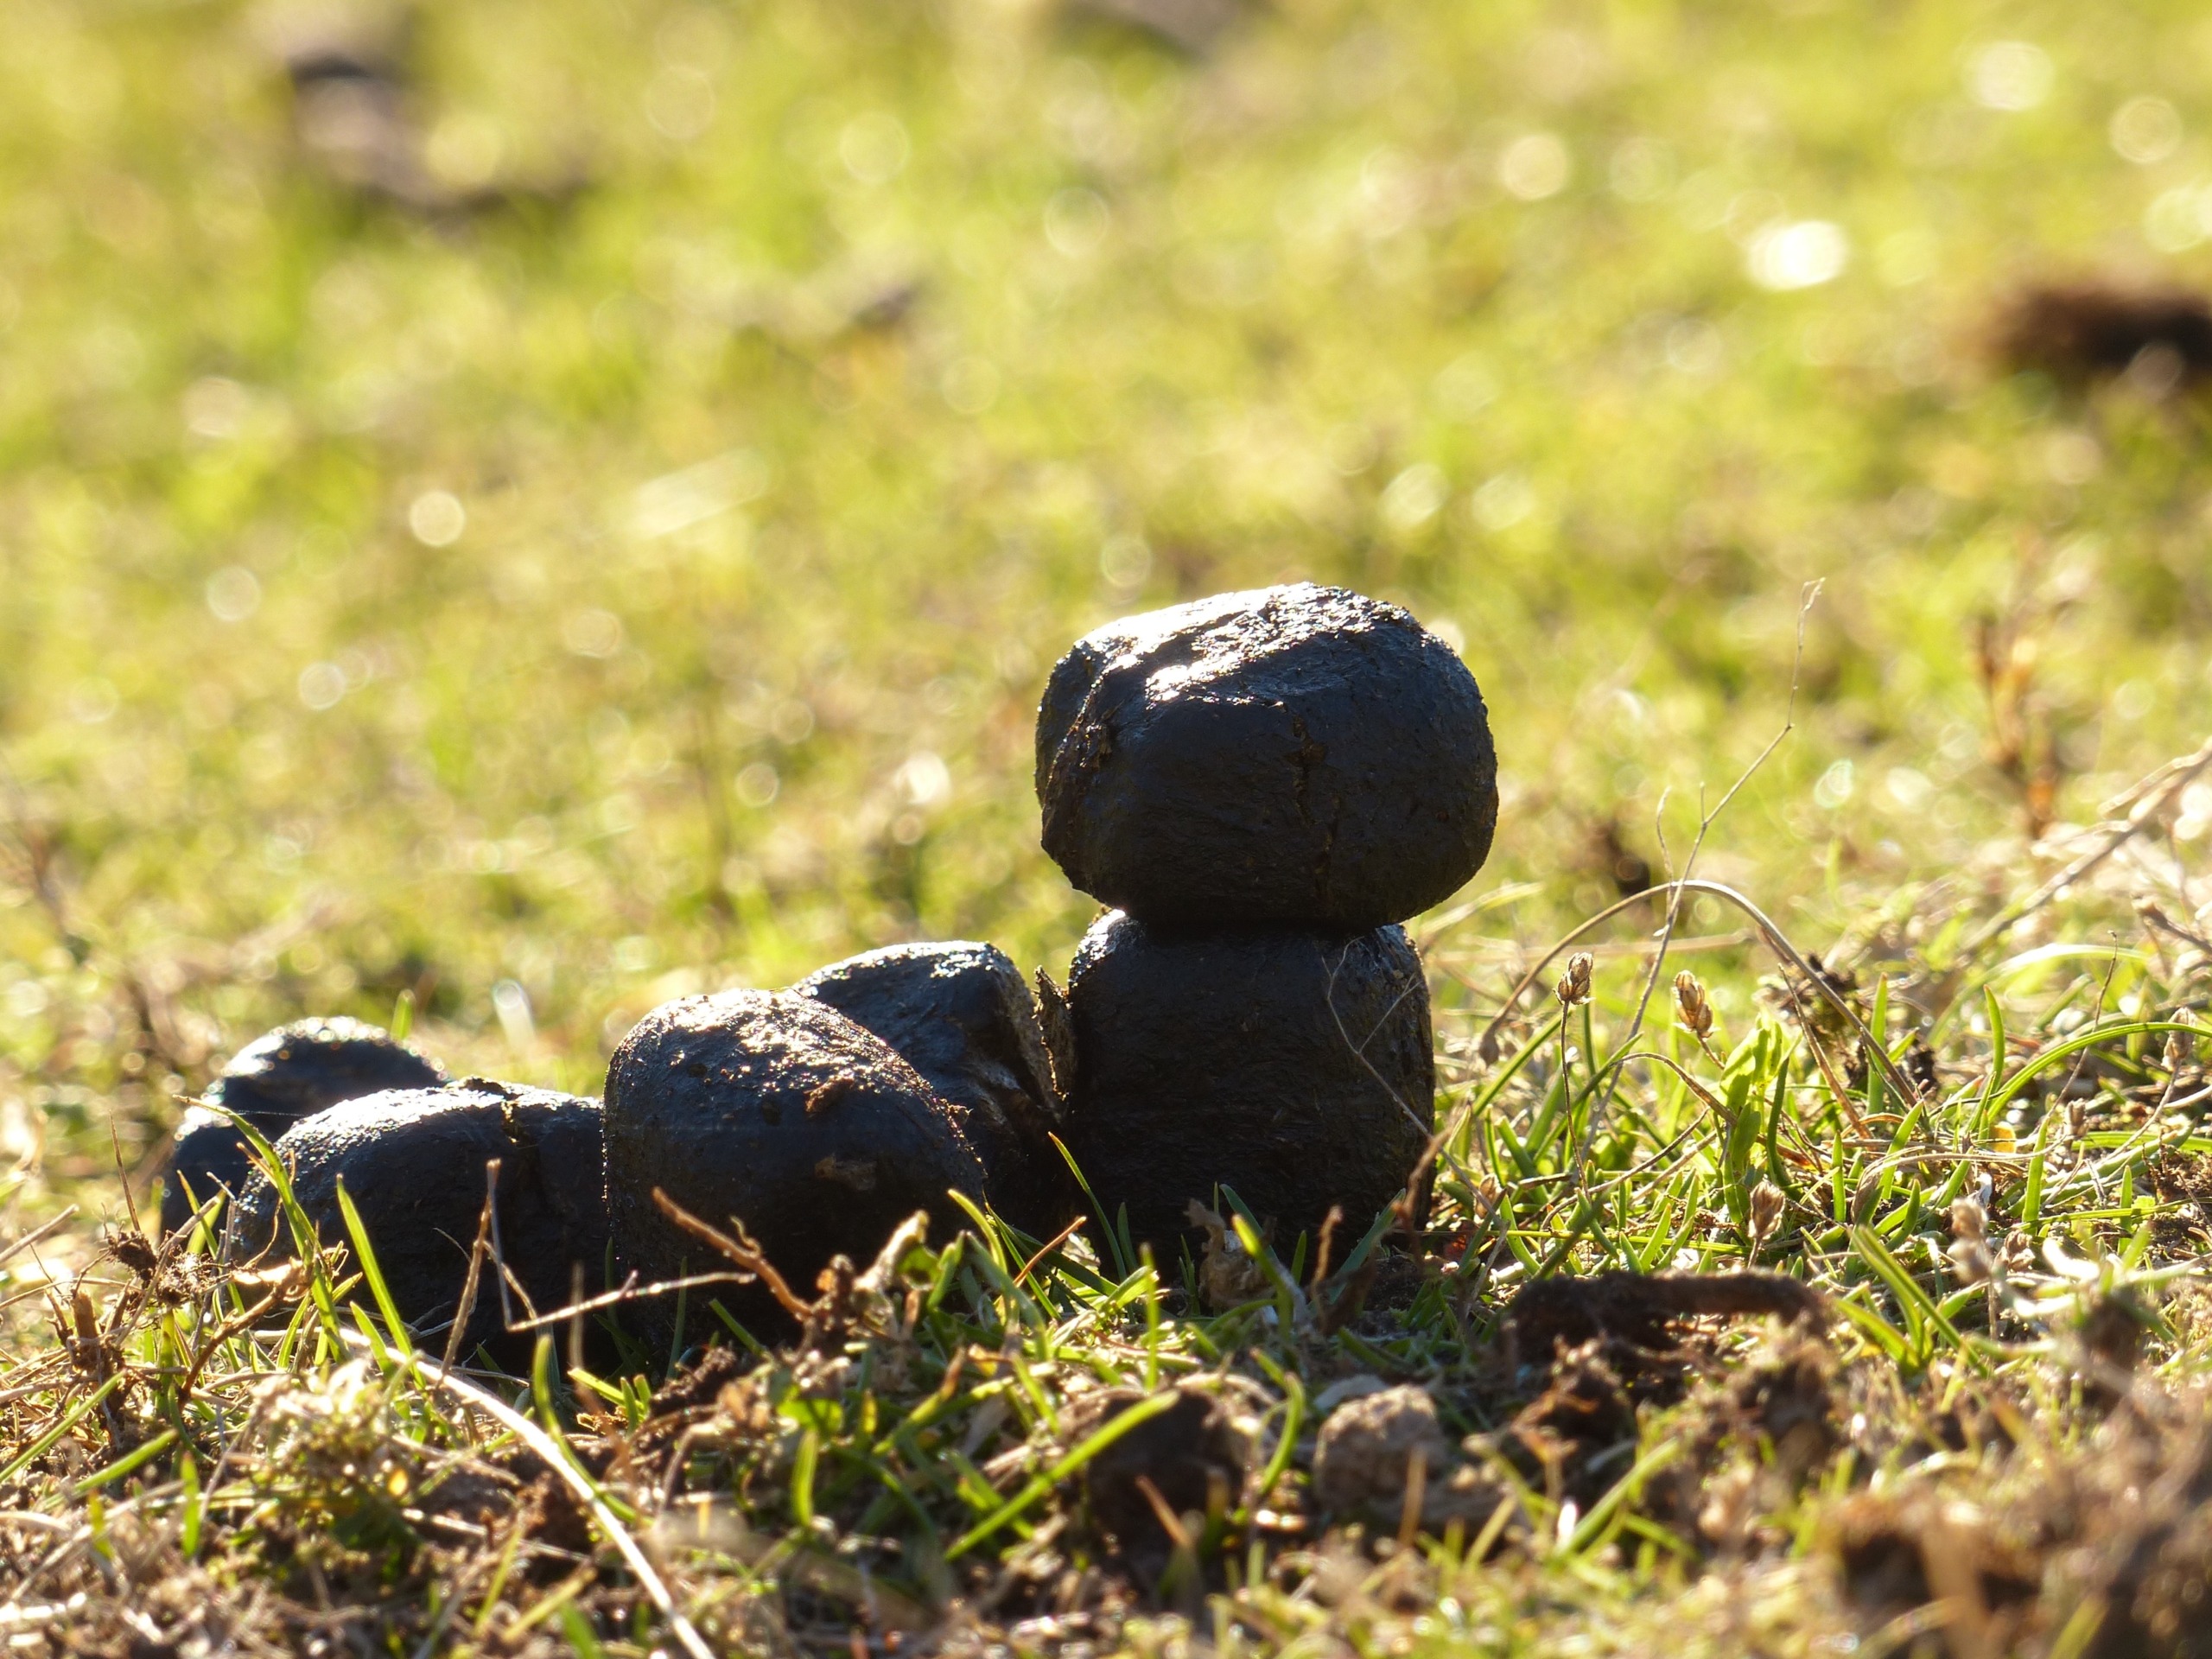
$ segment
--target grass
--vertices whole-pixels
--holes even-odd
[[[12,4],[0,67],[0,1630],[111,1648],[218,1624],[251,1644],[651,1648],[677,1637],[610,1539],[631,1536],[707,1641],[848,1648],[856,1606],[983,1644],[1027,1618],[1026,1645],[1774,1650],[2153,1651],[2193,1556],[2202,1376],[2200,845],[2212,791],[2154,787],[2141,833],[2058,893],[2111,799],[2204,736],[2202,407],[2194,397],[2011,372],[1985,346],[2006,296],[2033,278],[2111,269],[2202,280],[2203,25],[2184,8],[1356,5],[1282,0],[1198,54],[1044,3],[444,6],[421,19],[409,113],[443,182],[586,179],[574,196],[429,216],[334,184],[298,143],[266,16],[238,7]],[[1474,888],[1422,923],[1446,1071],[1436,1218],[1339,1327],[1308,1263],[1216,1263],[1227,1304],[1071,1243],[1040,1261],[991,1224],[912,1249],[823,1345],[734,1370],[672,1418],[643,1376],[500,1382],[527,1436],[336,1293],[360,1256],[264,1284],[132,1243],[118,1165],[143,1189],[177,1112],[241,1042],[302,1012],[404,1017],[451,1067],[590,1091],[629,1020],[683,990],[785,981],[845,951],[904,937],[983,936],[1058,970],[1090,912],[1036,849],[1029,722],[1046,668],[1075,633],[1124,609],[1298,575],[1395,597],[1459,641],[1490,698],[1507,778],[1498,851]],[[1763,1427],[1803,1335],[1700,1324],[1645,1356],[1606,1344],[1557,1372],[1507,1363],[1510,1298],[1538,1275],[1759,1263],[1816,1286],[1830,1312],[1811,1458]],[[1092,1393],[1203,1378],[1253,1435],[1252,1478],[1154,1559],[1111,1558],[1084,1524]],[[1503,1517],[1497,1529],[1323,1531],[1310,1486],[1319,1402],[1353,1375],[1422,1379]],[[1647,899],[1537,964],[1644,868],[1681,874],[1697,861],[1662,959]],[[1574,948],[1596,956],[1589,1002],[1551,994]],[[1586,1446],[1560,1427],[1576,1399],[1614,1438]]]
[[[670,1380],[597,1377],[546,1337],[529,1380],[448,1374],[390,1310],[367,1240],[245,1281],[125,1233],[86,1280],[70,1333],[18,1353],[0,1375],[9,1525],[23,1539],[10,1618],[100,1645],[146,1638],[513,1651],[532,1640],[613,1651],[883,1649],[921,1640],[1272,1651],[1327,1638],[1365,1650],[1592,1651],[1806,1652],[1939,1630],[1953,1652],[2188,1653],[2159,1620],[2188,1618],[2208,1563],[2197,1492],[2212,1465],[2200,1391],[2212,1316],[2200,1282],[2212,1235],[2212,1132],[2203,1125],[2202,952],[2146,931],[2094,947],[2006,947],[1862,988],[1780,973],[1757,1014],[1719,1020],[1694,974],[1636,1033],[1649,952],[1599,969],[1583,957],[1499,1022],[1508,1040],[1441,1095],[1435,1213],[1411,1249],[1345,1252],[1335,1266],[1282,1262],[1240,1214],[1205,1262],[1111,1268],[1081,1238],[1045,1248],[988,1217],[941,1244],[911,1229],[812,1307],[804,1340],[767,1353],[727,1347]],[[1315,1428],[1376,1378],[1420,1381],[1466,1446],[1395,1516],[1324,1511]],[[1095,1526],[1141,1475],[1170,1487],[1189,1436],[1145,1437],[1181,1389],[1217,1400],[1243,1449],[1202,1506],[1115,1546]],[[1746,1269],[1803,1283],[1821,1301],[1810,1324],[1714,1321]],[[1624,1306],[1568,1274],[1637,1274]],[[1541,1352],[1536,1285],[1568,1341]],[[1670,1303],[1685,1274],[1724,1300]],[[1931,1033],[1910,1014],[1949,985]]]

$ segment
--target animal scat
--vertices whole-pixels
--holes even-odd
[[[830,1109],[841,1101],[857,1092],[861,1085],[849,1074],[840,1073],[830,1077],[810,1091],[806,1097],[804,1109],[807,1116],[813,1116]]]
[[[442,1067],[381,1029],[348,1017],[303,1020],[270,1031],[241,1050],[208,1090],[207,1105],[190,1108],[181,1122],[165,1178],[161,1217],[165,1231],[188,1221],[194,1206],[220,1190],[239,1192],[251,1173],[251,1161],[239,1132],[216,1106],[235,1112],[273,1140],[295,1123],[342,1102],[388,1090],[435,1088],[447,1080]]]
[[[954,1111],[989,1173],[989,1201],[1014,1226],[1040,1239],[1057,1232],[1077,1211],[1079,1198],[1050,1138],[1065,1126],[1061,1096],[1035,995],[1011,960],[990,944],[969,940],[886,946],[825,967],[795,985],[793,992],[831,1006],[893,1047]]]
[[[1036,1001],[1056,1093],[1064,1100],[1073,1088],[1077,1067],[1074,1033],[1066,995],[1046,969],[1039,967],[1035,973]]]
[[[607,1233],[601,1186],[601,1119],[599,1102],[474,1079],[440,1089],[393,1090],[339,1104],[296,1124],[276,1142],[297,1196],[326,1244],[351,1242],[336,1193],[342,1181],[368,1233],[387,1287],[408,1323],[424,1329],[451,1317],[460,1300],[485,1198],[488,1166],[499,1164],[493,1194],[503,1257],[537,1306],[558,1306],[570,1295],[572,1268],[581,1265],[593,1289],[604,1266]],[[257,1172],[239,1194],[224,1247],[232,1262],[251,1260],[270,1247],[288,1255],[292,1243],[270,1183]],[[530,1339],[505,1336],[496,1292],[480,1298],[462,1345],[466,1353],[482,1342],[509,1363],[528,1356]]]
[[[1246,923],[1291,924],[1356,931],[1412,915],[1455,892],[1486,858],[1497,817],[1496,757],[1479,690],[1458,656],[1402,610],[1344,590],[1302,585],[1223,595],[1116,622],[1077,642],[1055,669],[1039,708],[1036,772],[1046,849],[1077,887],[1158,926],[1195,929]]]
[[[874,1159],[842,1159],[833,1154],[823,1159],[815,1166],[814,1173],[819,1179],[864,1193],[874,1192],[878,1183],[879,1166]]]
[[[955,1110],[887,1044],[834,1008],[810,996],[751,990],[682,999],[654,1009],[631,1031],[611,1060],[607,1079],[606,1190],[618,1271],[655,1283],[699,1268],[703,1247],[653,1203],[656,1188],[687,1213],[714,1222],[735,1215],[788,1283],[805,1285],[835,1254],[870,1261],[893,1229],[922,1209],[948,1234],[961,1225],[962,1213],[945,1196],[952,1187],[981,1200],[987,1176]],[[753,1331],[777,1330],[788,1317],[760,1286],[740,1287],[725,1305]],[[635,1329],[658,1343],[673,1335],[674,1302],[664,1298],[625,1313]],[[729,1080],[706,1083],[667,1063],[678,1050]],[[792,1109],[828,1087],[835,1109],[809,1113]]]
[[[1076,1060],[1069,1102],[1068,1147],[1109,1216],[1127,1204],[1132,1236],[1166,1249],[1185,1237],[1202,1248],[1187,1219],[1190,1200],[1207,1202],[1224,1182],[1260,1217],[1274,1217],[1285,1247],[1301,1232],[1315,1235],[1332,1208],[1342,1207],[1347,1226],[1360,1232],[1415,1179],[1430,1130],[1435,1080],[1428,1000],[1419,958],[1402,929],[1393,926],[1348,937],[1281,926],[1169,932],[1114,912],[1085,934],[1067,994]]]

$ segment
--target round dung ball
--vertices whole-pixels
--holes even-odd
[[[649,1284],[729,1267],[713,1248],[672,1220],[654,1200],[656,1188],[696,1219],[724,1232],[738,1219],[798,1297],[812,1300],[817,1274],[836,1254],[865,1267],[898,1225],[917,1210],[927,1211],[941,1239],[965,1219],[947,1192],[954,1187],[979,1200],[987,1188],[984,1170],[963,1129],[963,1109],[941,1099],[905,1059],[863,1027],[814,997],[752,990],[684,998],[654,1009],[631,1031],[611,1060],[607,1088],[607,1198],[618,1270]],[[714,1296],[751,1328],[778,1329],[785,1320],[761,1286],[692,1292],[686,1326],[697,1338],[715,1328],[696,1313]],[[675,1298],[640,1300],[625,1318],[659,1338],[673,1330]]]
[[[343,1016],[301,1020],[269,1032],[238,1052],[206,1092],[206,1101],[236,1112],[272,1140],[301,1120],[342,1102],[386,1090],[435,1088],[447,1080],[442,1068],[380,1027]],[[180,1226],[218,1189],[238,1193],[251,1168],[245,1143],[229,1121],[215,1111],[194,1105],[181,1119],[164,1173],[161,1219],[164,1232]]]
[[[1110,1226],[1126,1205],[1131,1236],[1172,1258],[1178,1238],[1204,1239],[1188,1219],[1192,1199],[1212,1205],[1216,1184],[1226,1185],[1274,1234],[1287,1259],[1299,1232],[1316,1236],[1332,1205],[1344,1212],[1333,1238],[1339,1260],[1415,1175],[1433,1129],[1434,1081],[1429,1001],[1419,958],[1402,929],[1394,925],[1345,937],[1289,928],[1239,928],[1200,934],[1160,934],[1125,912],[1111,912],[1091,926],[1076,956],[1068,991],[1076,1071],[1068,1101],[1069,1144]]]
[[[274,1142],[298,1199],[323,1244],[353,1247],[337,1196],[341,1181],[359,1215],[382,1276],[400,1313],[427,1346],[442,1351],[461,1300],[487,1188],[486,1166],[499,1160],[494,1211],[499,1256],[540,1314],[569,1305],[580,1265],[588,1294],[602,1286],[607,1234],[601,1191],[601,1109],[597,1101],[474,1078],[436,1089],[391,1091],[340,1103],[298,1122]],[[272,1182],[257,1168],[245,1182],[229,1221],[225,1254],[235,1262],[291,1252],[293,1241]],[[525,1363],[535,1336],[507,1332],[504,1300],[517,1321],[528,1314],[486,1262],[463,1339],[464,1355],[482,1344],[505,1364]],[[372,1294],[365,1283],[355,1294],[366,1302]]]
[[[791,988],[837,1010],[897,1051],[941,1097],[966,1109],[965,1131],[985,1166],[989,1200],[1004,1218],[1039,1239],[1049,1237],[1078,1213],[1079,1197],[1050,1137],[1062,1128],[1058,1103],[1033,993],[1011,960],[990,944],[959,941],[897,945],[873,950],[823,968]]]
[[[1281,923],[1354,931],[1408,918],[1449,896],[1478,871],[1491,848],[1497,810],[1497,763],[1484,704],[1473,677],[1452,650],[1402,609],[1344,589],[1305,583],[1217,596],[1115,622],[1080,639],[1053,670],[1039,710],[1035,782],[1043,812],[1043,845],[1077,887],[1160,927],[1201,928],[1238,923]]]

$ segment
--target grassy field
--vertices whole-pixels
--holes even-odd
[[[224,3],[0,3],[0,1636],[91,1651],[569,1647],[639,1653],[682,1643],[618,1534],[711,1643],[845,1653],[953,1645],[1341,1651],[2203,1654],[2212,1573],[2203,1384],[2212,1136],[2199,1132],[2208,781],[2153,770],[2206,737],[2212,499],[2202,403],[2156,358],[2092,385],[2019,366],[1999,343],[2018,294],[2046,280],[2212,281],[2212,27],[2183,5],[1276,3],[1185,41],[1046,0],[597,5],[461,0],[421,13],[393,75],[349,105],[289,85],[281,55],[328,22]],[[1026,1244],[986,1230],[891,1262],[884,1299],[823,1314],[817,1349],[698,1384],[690,1421],[546,1370],[522,1421],[578,1448],[531,1451],[327,1301],[339,1262],[207,1348],[258,1291],[111,1249],[81,1304],[100,1340],[57,1339],[67,1288],[145,1187],[181,1106],[252,1035],[302,1013],[405,1018],[450,1068],[596,1093],[608,1052],[646,1007],[695,988],[781,983],[846,952],[905,938],[986,938],[1058,975],[1093,910],[1037,850],[1030,728],[1046,671],[1071,639],[1115,614],[1221,589],[1310,576],[1399,600],[1460,647],[1488,696],[1505,775],[1497,851],[1468,892],[1422,923],[1447,1081],[1440,1212],[1356,1319],[1333,1316],[1358,1267],[1309,1287],[1230,1250],[1211,1300],[1076,1244],[1015,1285]],[[1084,1526],[1096,1386],[1206,1377],[1253,1436],[1250,1479],[1151,1556],[1105,1557]],[[1644,1324],[1557,1368],[1510,1348],[1510,1298],[1546,1274],[1756,1262],[1818,1287],[1826,1331]],[[1462,1497],[1325,1534],[1312,1490],[1314,1427],[1358,1376],[1424,1382],[1443,1411]],[[1652,899],[1593,930],[1594,1002],[1506,995],[1573,928],[1670,870],[1735,891],[1686,890],[1662,963]],[[441,1531],[410,1492],[481,1487]],[[610,1505],[591,1530],[555,1464]]]

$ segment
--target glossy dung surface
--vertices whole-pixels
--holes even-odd
[[[500,1255],[541,1313],[567,1304],[579,1263],[588,1293],[601,1287],[607,1231],[600,1192],[601,1112],[597,1101],[474,1078],[440,1089],[391,1091],[344,1103],[301,1122],[276,1140],[276,1151],[289,1167],[294,1191],[326,1245],[349,1243],[337,1192],[341,1179],[360,1217],[399,1313],[431,1347],[443,1349],[443,1327],[459,1306],[487,1186],[486,1166],[497,1159],[496,1211]],[[226,1251],[233,1261],[250,1259],[269,1246],[283,1254],[292,1246],[270,1183],[257,1171],[245,1182],[231,1223]],[[465,1353],[482,1342],[507,1363],[526,1359],[532,1338],[505,1336],[499,1284],[487,1263],[464,1342]]]
[[[1402,609],[1344,589],[1303,584],[1224,594],[1117,621],[1079,640],[1052,671],[1039,714],[1035,766],[1046,849],[1078,888],[1161,927],[1200,928],[1241,922],[1282,922],[1355,931],[1408,918],[1449,896],[1479,869],[1490,849],[1497,810],[1496,757],[1481,692],[1458,655]]]
[[[1061,1116],[1033,995],[1016,966],[1001,950],[984,943],[957,941],[887,946],[824,967],[791,988],[792,991],[834,1007],[893,1047],[944,1099],[966,1109],[968,1135],[986,1167],[990,1202],[1013,1224],[1042,1240],[1077,1214],[1080,1198],[1049,1137],[1061,1127]]]
[[[727,1267],[712,1249],[672,1223],[652,1200],[657,1187],[691,1214],[721,1230],[737,1217],[796,1292],[810,1299],[818,1270],[840,1252],[864,1266],[899,1223],[918,1209],[931,1213],[933,1236],[944,1238],[965,1219],[946,1193],[954,1186],[977,1198],[985,1192],[985,1170],[962,1129],[963,1110],[942,1100],[905,1059],[859,1025],[811,996],[751,991],[684,998],[654,1009],[627,1036],[611,1061],[607,1088],[607,1198],[619,1268],[654,1282]],[[713,1294],[749,1324],[779,1318],[757,1286],[700,1294],[694,1308]],[[639,1303],[638,1324],[660,1336],[673,1324],[673,1302]],[[690,1335],[703,1339],[713,1325],[693,1324]]]
[[[1117,912],[1093,925],[1077,950],[1068,993],[1074,1031],[1076,1079],[1069,1098],[1070,1145],[1109,1219],[1126,1204],[1133,1240],[1151,1242],[1171,1260],[1193,1198],[1211,1204],[1214,1184],[1227,1183],[1262,1222],[1271,1221],[1286,1258],[1299,1231],[1316,1234],[1332,1204],[1344,1211],[1336,1236],[1339,1257],[1404,1187],[1426,1147],[1433,1116],[1433,1069],[1427,995],[1419,959],[1403,931],[1395,925],[1348,937],[1281,928],[1165,936]]]
[[[446,1080],[442,1068],[379,1027],[343,1016],[302,1020],[269,1032],[239,1052],[207,1091],[207,1100],[239,1113],[265,1135],[275,1137],[299,1121],[342,1102],[388,1090],[435,1088]],[[216,1112],[194,1106],[181,1121],[165,1179],[161,1215],[164,1230],[181,1225],[194,1207],[220,1189],[235,1193],[243,1186],[251,1167],[245,1144],[230,1122]]]

